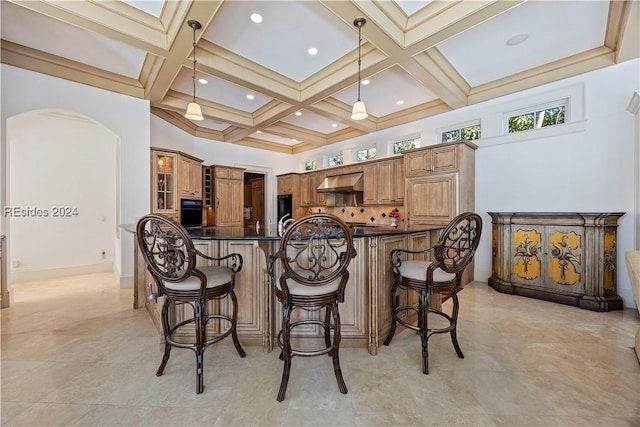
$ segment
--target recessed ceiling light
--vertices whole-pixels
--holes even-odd
[[[263,18],[260,14],[256,13],[252,13],[250,16],[251,21],[254,23],[258,24],[263,22]]]
[[[399,100],[395,103],[398,105],[400,105],[404,104],[404,101],[403,100]]]
[[[334,123],[330,125],[335,128],[336,127],[338,127],[338,124]]]
[[[257,130],[256,133],[260,134],[263,132],[261,130]]]
[[[528,39],[528,35],[526,34],[519,34],[510,38],[506,41],[506,45],[510,46],[514,46],[518,45],[522,43]]]
[[[318,49],[313,47],[308,49],[308,54],[311,55],[316,55],[318,53]]]
[[[293,138],[292,137],[291,141],[295,142],[299,141],[297,139]]]
[[[254,99],[254,95],[250,94],[247,94],[246,97],[248,100],[252,100]]]
[[[299,111],[298,111],[296,112],[295,113],[296,116],[300,116],[303,114]]]
[[[361,81],[361,84],[363,85],[367,85],[371,82],[367,79],[365,79]]]
[[[206,84],[209,82],[206,79],[202,78],[201,78],[197,81],[200,81],[198,82],[202,84]]]

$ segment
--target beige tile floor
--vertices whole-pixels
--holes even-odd
[[[248,356],[241,360],[230,345],[210,346],[205,355],[205,389],[202,395],[195,395],[193,352],[175,348],[163,377],[153,375],[161,359],[156,331],[144,310],[132,310],[132,290],[119,290],[111,273],[98,274],[22,284],[14,288],[15,304],[1,312],[1,425],[165,426],[374,426],[433,425],[452,426],[640,426],[640,367],[632,347],[634,331],[640,321],[637,310],[597,313],[552,303],[497,293],[483,283],[475,282],[460,293],[461,307],[459,339],[466,358],[458,360],[447,336],[434,336],[430,346],[430,376],[420,373],[419,337],[406,331],[399,333],[389,347],[382,347],[376,357],[359,348],[341,348],[342,367],[350,393],[339,394],[328,357],[295,358],[286,399],[282,404],[275,400],[282,367],[276,351],[266,354],[256,347],[245,347]]]

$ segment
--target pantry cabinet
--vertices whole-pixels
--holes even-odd
[[[596,311],[606,311],[622,309],[622,299],[617,294],[617,256],[616,252],[617,221],[624,213],[558,213],[488,212],[492,219],[492,273],[488,285],[501,292],[548,300]]]
[[[446,225],[456,216],[463,212],[475,210],[475,155],[476,145],[468,141],[457,142],[434,145],[406,152],[404,156],[404,162],[406,178],[405,201],[409,226],[430,225]]]

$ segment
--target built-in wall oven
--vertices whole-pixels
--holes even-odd
[[[199,227],[203,224],[202,220],[202,216],[203,204],[202,200],[197,200],[181,199],[181,213],[180,220],[181,224],[185,227]]]

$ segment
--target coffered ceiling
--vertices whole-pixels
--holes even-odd
[[[152,113],[191,134],[210,139],[288,153],[296,153],[462,107],[638,57],[640,9],[637,1],[493,1],[489,0],[375,1],[245,1],[79,0],[73,1],[9,0],[1,3],[1,62],[151,101]],[[351,121],[351,107],[357,97],[358,32],[352,21],[362,15],[367,21],[362,30],[362,78],[370,81],[360,89],[370,117],[365,120]],[[194,122],[182,116],[192,97],[193,31],[186,22],[193,18],[203,25],[196,33],[197,78],[207,80],[207,84],[197,83],[196,94],[206,120]],[[257,25],[250,20],[251,13],[259,13],[264,20]],[[315,55],[308,54],[310,48],[318,49]]]

